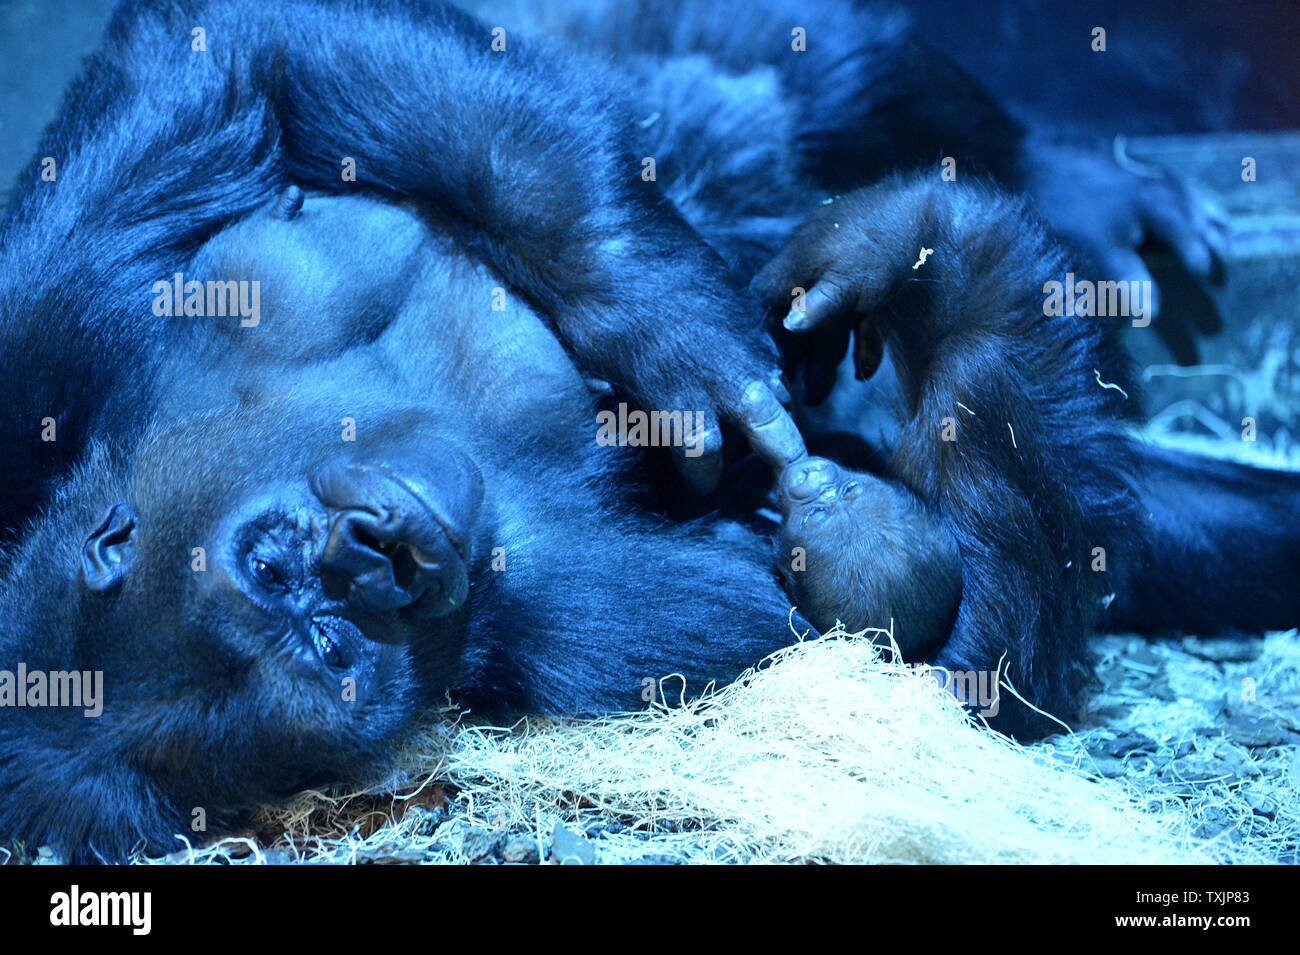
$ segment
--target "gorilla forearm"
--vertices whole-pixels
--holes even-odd
[[[694,485],[705,490],[717,479],[722,418],[736,421],[759,453],[777,465],[802,454],[802,442],[774,396],[778,362],[756,309],[719,259],[664,200],[655,183],[642,181],[630,153],[631,126],[595,81],[578,76],[554,85],[564,66],[511,40],[508,52],[492,53],[489,29],[445,4],[339,4],[301,0],[273,12],[254,4],[124,5],[41,149],[64,163],[57,183],[42,183],[33,166],[27,188],[16,194],[2,246],[10,265],[0,303],[15,318],[6,325],[6,354],[58,354],[70,373],[13,396],[24,426],[14,499],[3,516],[11,527],[35,505],[44,479],[65,469],[92,434],[138,427],[132,415],[145,403],[164,323],[144,310],[152,282],[183,270],[202,241],[282,189],[289,175],[333,191],[376,191],[420,201],[457,231],[462,244],[490,262],[502,285],[546,313],[587,374],[613,382],[647,408],[699,410],[703,416],[700,459],[676,457]],[[53,413],[69,425],[53,450],[36,439],[40,422]],[[52,266],[46,245],[50,229],[66,240],[63,257]],[[206,52],[191,51],[187,43],[196,24],[205,30]],[[358,182],[344,182],[340,163],[355,158]]]
[[[534,713],[570,716],[639,708],[649,700],[696,699],[711,683],[719,687],[812,628],[796,611],[771,570],[769,546],[750,531],[720,522],[656,526],[640,515],[600,508],[576,495],[548,510],[545,534],[536,515],[505,523],[497,540],[510,557],[507,572],[482,576],[475,646],[455,698],[477,712],[505,716]],[[629,587],[629,581],[652,566],[659,586],[652,588]],[[573,586],[557,586],[557,572]],[[661,696],[657,682],[669,679]]]

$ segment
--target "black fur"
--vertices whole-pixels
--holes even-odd
[[[770,379],[779,360],[748,282],[760,264],[787,248],[754,290],[779,302],[808,267],[871,294],[905,403],[870,456],[927,517],[913,528],[958,545],[961,599],[940,663],[989,670],[1007,653],[1017,685],[1041,705],[1067,710],[1107,584],[1079,565],[1095,542],[1126,556],[1162,532],[1136,518],[1138,458],[1114,432],[1124,406],[1090,376],[1128,381],[1113,336],[1099,324],[1043,318],[1040,289],[1067,261],[1018,203],[986,186],[938,182],[933,173],[893,180],[818,208],[822,193],[935,159],[939,146],[1014,186],[1026,166],[1023,134],[959,71],[926,55],[896,19],[838,4],[815,16],[765,6],[569,10],[548,28],[583,36],[585,52],[562,53],[509,32],[506,53],[491,52],[489,25],[438,3],[126,3],[37,152],[59,158],[58,182],[42,183],[33,164],[14,193],[0,244],[7,461],[0,516],[11,543],[0,592],[2,658],[35,668],[104,670],[105,714],[34,708],[0,713],[0,835],[59,847],[84,860],[171,849],[199,806],[219,829],[256,804],[314,781],[364,776],[445,692],[479,711],[583,713],[638,705],[659,677],[681,672],[694,693],[790,641],[790,608],[751,506],[685,523],[649,513],[686,493],[629,452],[595,445],[593,379],[647,409],[701,409],[710,454],[728,418],[761,443],[751,383]],[[264,280],[263,325],[153,315],[151,286],[179,271],[188,278]],[[789,57],[790,26],[801,22],[828,53],[819,66]],[[435,571],[409,571],[403,549],[447,556]],[[963,437],[952,448],[936,441],[940,419],[957,416]],[[1040,730],[1030,715],[1009,709],[1008,730]],[[656,156],[663,185],[641,179],[641,157]],[[936,250],[921,276],[909,270],[921,243]],[[339,699],[341,675],[357,679],[356,702]],[[488,308],[496,285],[510,292],[505,314]],[[848,331],[832,328],[827,355],[843,351]],[[192,27],[206,30],[207,53],[190,50]],[[358,440],[340,444],[342,420],[355,420]],[[212,566],[193,570],[193,547],[205,547]],[[841,538],[845,560],[874,560]],[[45,417],[56,419],[57,441],[40,440]],[[343,157],[356,159],[356,182],[341,179]],[[788,362],[804,351],[785,337]]]

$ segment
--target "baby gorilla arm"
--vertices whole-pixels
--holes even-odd
[[[855,353],[860,375],[874,372],[882,340],[888,341],[908,409],[889,471],[945,525],[960,552],[961,599],[950,637],[935,659],[953,671],[1000,671],[1035,706],[1064,715],[1083,678],[1084,639],[1111,586],[1105,573],[1090,572],[1094,550],[1128,547],[1136,522],[1132,497],[1122,477],[1132,457],[1116,431],[1126,408],[1119,391],[1097,386],[1097,374],[1128,389],[1127,369],[1109,318],[1047,315],[1042,296],[1045,281],[1064,278],[1067,262],[1016,202],[993,191],[930,180],[899,178],[844,197],[814,213],[758,281],[772,303],[790,303],[793,287],[807,288],[805,312],[790,312],[785,327],[833,338],[842,357],[852,331],[859,338]],[[995,727],[1017,733],[1038,733],[1052,726],[1025,708],[1003,706]],[[850,551],[858,561],[875,562],[875,554]]]

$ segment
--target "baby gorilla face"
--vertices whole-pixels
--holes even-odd
[[[809,458],[789,466],[781,475],[778,492],[784,522],[779,539],[778,567],[801,612],[824,633],[840,621],[851,633],[872,627],[891,631],[906,659],[918,659],[949,633],[961,593],[961,570],[957,548],[949,532],[907,490],[868,474],[847,471],[825,458]]]

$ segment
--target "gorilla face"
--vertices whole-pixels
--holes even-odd
[[[97,719],[47,712],[48,729],[76,745],[71,785],[89,796],[58,821],[89,833],[68,841],[116,856],[131,848],[114,842],[118,829],[149,836],[151,849],[167,849],[197,807],[216,819],[315,783],[371,773],[411,723],[457,680],[465,647],[465,607],[480,534],[484,484],[475,462],[422,411],[381,409],[365,419],[379,442],[341,440],[332,399],[250,404],[232,415],[206,414],[153,429],[129,461],[87,466],[17,555],[13,574],[30,582],[7,590],[35,592],[23,626],[5,633],[6,655],[35,668],[102,671],[104,711]],[[45,724],[21,726],[9,720],[0,734],[0,762],[11,762],[19,745],[40,754],[29,758],[49,764],[41,745]],[[24,760],[15,789],[51,770]],[[298,440],[287,439],[283,420],[305,423]],[[41,826],[0,819],[10,831],[41,831]],[[122,794],[141,792],[138,821]]]
[[[404,664],[415,654],[444,661],[444,678],[453,667],[452,615],[467,601],[474,535],[484,490],[482,476],[470,457],[451,441],[441,439],[422,411],[409,411],[366,420],[371,430],[386,437],[380,443],[337,440],[337,436],[295,445],[266,416],[272,408],[254,407],[228,424],[243,446],[188,459],[155,460],[153,449],[175,445],[165,434],[147,444],[135,460],[134,501],[116,502],[102,525],[85,542],[81,571],[84,588],[110,604],[113,614],[136,629],[156,629],[166,621],[185,621],[191,643],[234,650],[249,663],[279,668],[282,677],[322,688],[332,705],[340,702],[340,684],[349,678],[357,700],[391,696]],[[311,422],[311,410],[278,408],[274,414]],[[204,443],[216,451],[224,442],[206,426]],[[192,448],[195,430],[184,423],[168,431],[185,430]],[[211,472],[224,459],[224,481]],[[165,616],[158,611],[159,598],[171,605]],[[256,436],[274,434],[279,438],[263,443]],[[206,568],[194,549],[205,548]]]
[[[950,532],[905,489],[871,474],[851,471],[825,458],[812,457],[787,467],[778,484],[778,502],[785,520],[777,543],[778,565],[787,589],[809,621],[825,632],[841,621],[850,632],[871,628],[889,629],[906,660],[919,659],[950,631],[961,595],[962,574],[958,547]],[[800,554],[797,565],[789,558]]]
[[[453,445],[422,443],[414,447],[390,446],[381,453],[340,453],[313,467],[307,474],[282,481],[232,504],[213,532],[214,564],[206,585],[223,593],[215,598],[240,606],[249,628],[295,634],[307,640],[330,670],[343,671],[366,643],[408,643],[428,633],[432,621],[452,613],[467,598],[470,537],[483,493],[482,478],[473,463]],[[339,640],[351,642],[357,650],[349,654]]]

